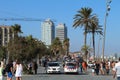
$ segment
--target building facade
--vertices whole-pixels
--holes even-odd
[[[48,46],[51,45],[52,42],[55,37],[55,27],[53,21],[52,21],[49,19],[45,20],[45,21],[41,23],[41,38],[42,42],[46,43],[44,44]]]
[[[56,37],[58,37],[59,38],[61,42],[63,42],[65,38],[66,40],[67,36],[67,28],[65,24],[58,24],[56,27]]]
[[[1,25],[0,28],[0,46],[6,46],[8,42],[12,39],[13,39],[13,37],[12,28],[9,26]]]

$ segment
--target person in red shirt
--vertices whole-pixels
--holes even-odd
[[[87,64],[85,60],[84,62],[83,60],[82,65],[84,72],[87,72]]]

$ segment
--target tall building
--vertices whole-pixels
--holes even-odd
[[[41,39],[43,43],[44,41],[45,45],[49,46],[47,45],[51,45],[52,42],[55,37],[55,27],[53,21],[52,21],[49,19],[45,20],[45,21],[41,23]]]
[[[9,41],[13,38],[12,28],[9,26],[4,25],[0,25],[0,46],[6,46]]]
[[[58,37],[59,38],[61,42],[63,42],[65,38],[66,40],[67,36],[67,28],[65,24],[58,24],[56,27],[56,37]]]

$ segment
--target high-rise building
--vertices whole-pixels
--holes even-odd
[[[12,31],[12,27],[4,25],[0,25],[0,46],[6,46],[9,41],[14,38],[13,35]]]
[[[67,36],[67,28],[65,24],[58,24],[56,27],[56,37],[58,37],[59,38],[61,42],[63,42],[65,38],[66,40]]]
[[[53,21],[52,21],[49,19],[45,20],[45,21],[41,23],[41,38],[42,42],[46,43],[44,44],[48,46],[51,45],[52,42],[55,37],[55,27]]]

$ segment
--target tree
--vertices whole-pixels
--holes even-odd
[[[83,7],[85,8],[80,8],[82,9],[78,11],[78,15],[77,13],[74,18],[73,17],[74,21],[73,27],[77,28],[78,27],[83,27],[84,29],[84,44],[86,47],[87,36],[87,32],[91,25],[94,24],[95,24],[94,19],[97,19],[95,17],[97,16],[94,14],[92,14],[92,10],[93,9],[89,8]],[[86,52],[88,51],[84,51]],[[85,53],[85,54],[86,54],[87,53]]]
[[[16,39],[9,42],[8,44],[8,48],[10,56],[10,59],[15,60],[15,59],[19,59],[23,61],[30,61],[34,59],[36,59],[39,54],[42,55],[46,54],[45,53],[46,50],[47,52],[47,49],[44,45],[43,47],[43,43],[40,41],[34,38],[30,35],[31,36],[23,37],[21,36]]]
[[[97,17],[95,21],[96,21],[96,24],[93,24],[91,25],[89,31],[88,29],[88,33],[92,33],[92,37],[93,47],[93,58],[95,58],[95,33],[98,34],[102,35],[103,34],[101,26],[98,25],[98,22]]]
[[[53,41],[51,45],[51,49],[54,54],[54,56],[55,56],[59,53],[62,48],[62,44],[59,38],[57,36]]]
[[[81,49],[82,52],[85,53],[84,56],[87,62],[87,58],[88,54],[90,54],[92,52],[92,48],[89,47],[91,46],[83,45]]]
[[[32,37],[32,35],[26,37],[26,41],[28,46],[26,47],[26,51],[25,51],[27,56],[29,56],[26,58],[31,58],[29,60],[33,59],[37,57],[41,57],[40,56],[48,54],[47,52],[48,50],[44,43],[43,42],[38,40],[38,39]]]
[[[18,33],[22,33],[21,28],[22,27],[18,24],[15,24],[11,26],[12,28],[12,32],[15,34],[13,35],[15,38],[18,37]]]
[[[69,52],[70,43],[69,45],[69,38],[65,38],[67,39],[64,39],[63,44],[64,49],[66,53],[67,56]]]
[[[3,46],[1,46],[0,49],[0,59],[6,59],[7,55],[6,52],[7,54],[7,48]]]

